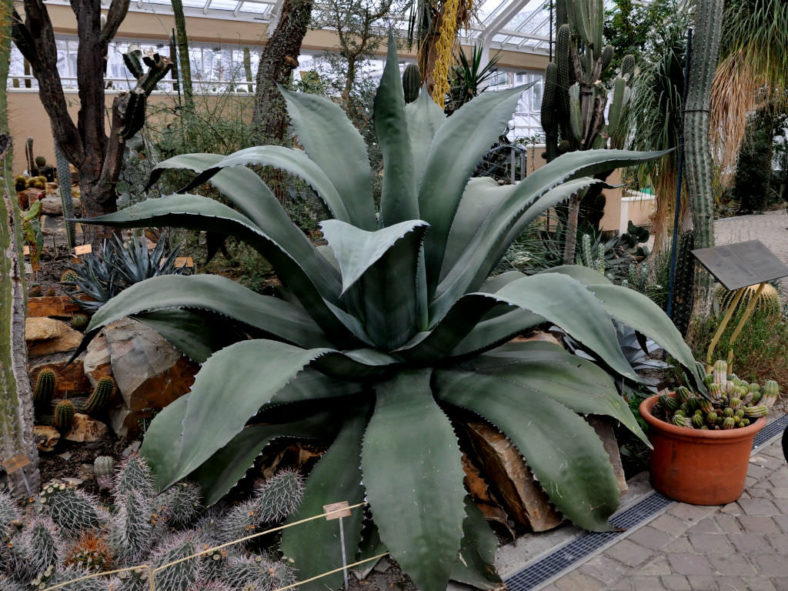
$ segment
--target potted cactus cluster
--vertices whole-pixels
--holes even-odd
[[[753,439],[766,423],[765,417],[779,394],[778,383],[769,379],[762,386],[754,382],[748,383],[729,373],[726,361],[718,360],[706,378],[707,394],[695,393],[684,387],[678,387],[675,393],[651,396],[640,404],[640,413],[649,425],[649,438],[654,447],[651,458],[651,478],[654,489],[676,500],[701,505],[717,505],[735,501],[743,493]]]

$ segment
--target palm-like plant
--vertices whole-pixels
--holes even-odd
[[[421,590],[443,590],[449,577],[487,588],[497,580],[491,565],[496,542],[476,507],[467,501],[455,426],[470,411],[495,425],[513,440],[556,507],[581,528],[604,531],[618,502],[616,482],[604,447],[580,414],[609,415],[644,437],[606,372],[599,367],[546,343],[504,344],[512,335],[545,322],[555,323],[597,355],[601,365],[637,380],[618,346],[612,317],[649,335],[689,368],[694,364],[688,348],[664,314],[643,295],[611,284],[595,271],[568,266],[530,277],[515,272],[487,279],[508,246],[540,212],[597,181],[589,177],[603,170],[643,161],[659,154],[609,150],[568,153],[516,185],[500,186],[488,178],[469,179],[475,165],[503,129],[523,89],[486,93],[447,118],[426,94],[405,107],[394,46],[390,44],[389,57],[375,101],[374,118],[384,162],[380,211],[376,212],[366,147],[339,107],[323,97],[283,92],[296,132],[307,153],[279,146],[252,147],[226,157],[204,154],[178,156],[159,165],[158,175],[166,168],[190,168],[198,172],[192,186],[209,180],[238,210],[197,195],[176,195],[147,202],[93,221],[113,226],[174,225],[236,235],[256,247],[277,270],[289,299],[258,295],[225,278],[203,275],[158,277],[134,285],[100,308],[88,328],[89,335],[120,316],[175,307],[210,310],[265,333],[266,338],[240,341],[214,353],[198,322],[188,325],[197,343],[188,353],[205,362],[190,393],[164,409],[151,424],[142,448],[162,489],[189,475],[201,483],[209,504],[218,500],[241,478],[265,445],[276,437],[323,437],[333,442],[308,478],[304,502],[294,519],[321,513],[324,503],[367,500],[379,539]],[[289,219],[271,192],[246,165],[276,166],[302,178],[321,196],[335,218],[321,223],[328,247],[315,247]],[[335,568],[342,561],[335,523],[314,521],[285,531],[281,548],[295,563],[301,580]],[[357,511],[344,525],[347,556],[357,556],[364,515]],[[312,583],[322,588],[339,586],[342,577]]]

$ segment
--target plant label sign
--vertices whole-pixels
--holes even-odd
[[[25,454],[20,454],[15,456],[4,462],[3,466],[8,474],[11,474],[16,472],[31,464],[30,460]]]
[[[324,512],[326,515],[326,520],[332,520],[350,516],[351,512],[349,508],[349,504],[346,500],[338,503],[328,504],[323,506]]]
[[[788,276],[788,265],[779,260],[759,239],[727,245],[693,250],[692,253],[703,266],[728,290],[734,290]]]

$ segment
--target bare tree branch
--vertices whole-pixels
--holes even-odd
[[[117,32],[120,25],[124,19],[129,9],[130,0],[112,0],[110,7],[107,13],[106,23],[102,29],[99,38],[99,43],[106,47]]]

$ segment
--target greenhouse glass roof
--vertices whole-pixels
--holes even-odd
[[[476,13],[469,29],[460,33],[461,41],[470,44],[485,45],[489,48],[512,50],[521,52],[547,54],[549,49],[550,13],[546,0],[483,0],[478,6]],[[253,20],[261,22],[270,22],[277,19],[283,0],[182,0],[187,16],[202,16],[225,19]],[[132,0],[130,10],[134,11],[160,13],[171,13],[170,0]],[[67,0],[48,0],[48,4],[68,4]],[[403,29],[408,26],[404,18],[400,23]],[[102,0],[102,4],[108,5],[110,0]]]

